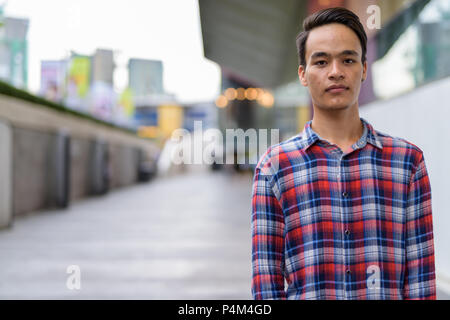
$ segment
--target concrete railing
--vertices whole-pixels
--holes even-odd
[[[155,163],[159,150],[155,143],[138,137],[130,132],[44,106],[0,94],[0,227],[10,226],[12,217],[48,207],[66,207],[71,201],[91,195],[106,193],[110,189],[130,185],[139,181],[142,164]]]

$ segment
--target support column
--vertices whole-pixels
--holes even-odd
[[[0,229],[10,227],[12,224],[13,217],[12,198],[12,132],[11,127],[6,123],[0,120]]]

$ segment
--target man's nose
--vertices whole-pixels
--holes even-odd
[[[331,68],[329,74],[329,79],[331,80],[335,80],[344,79],[344,73],[343,73],[338,61],[333,61],[331,64]]]

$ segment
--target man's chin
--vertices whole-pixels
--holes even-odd
[[[327,104],[317,105],[318,108],[325,111],[335,111],[348,109],[350,106],[350,104],[341,102],[342,103],[333,103]]]

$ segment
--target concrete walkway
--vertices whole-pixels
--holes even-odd
[[[73,204],[69,210],[42,212],[16,220],[12,229],[0,231],[0,298],[81,299],[250,299],[251,263],[251,232],[250,228],[251,192],[251,175],[229,175],[202,170],[187,173],[116,191],[100,198],[94,198]],[[81,275],[81,290],[69,290],[65,284],[69,276],[66,272],[68,265],[79,265]]]
[[[163,179],[158,178],[150,183],[115,191],[103,197],[87,199],[73,204],[69,210],[41,212],[16,220],[12,229],[0,231],[0,299],[212,299],[251,299],[250,289],[251,275],[251,232],[250,228],[251,192],[251,175],[228,175],[223,172],[214,173],[200,168],[193,171]],[[68,290],[66,283],[71,275],[65,272],[70,265],[77,265],[80,269],[81,290]],[[439,298],[449,299],[449,296],[439,290]]]

